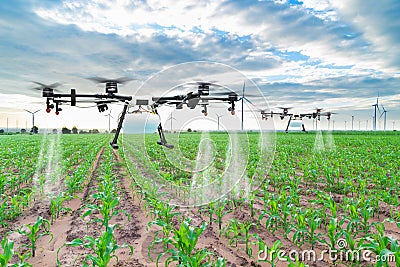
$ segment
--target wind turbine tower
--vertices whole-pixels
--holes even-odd
[[[217,128],[219,132],[220,129],[220,118],[224,116],[222,115],[218,115],[216,112],[217,118],[217,123],[218,127]],[[243,123],[243,118],[242,121]]]
[[[376,100],[376,104],[371,105],[374,107],[373,125],[373,130],[376,131],[377,121],[377,110],[379,110],[379,106],[378,101],[379,97],[379,93],[378,92],[378,96]]]
[[[386,132],[386,115],[387,111],[382,104],[383,113],[382,111],[380,118],[381,118],[383,114],[384,117],[384,129]]]

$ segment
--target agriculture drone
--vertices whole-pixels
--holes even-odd
[[[288,123],[285,132],[288,132],[289,127],[292,120],[301,120],[304,118],[312,119],[316,119],[320,122],[321,116],[326,116],[328,121],[330,121],[332,113],[333,114],[337,114],[333,112],[322,112],[323,108],[317,108],[316,107],[315,112],[309,113],[303,113],[297,114],[289,113],[289,109],[291,109],[291,107],[278,107],[283,110],[281,111],[283,112],[272,112],[274,111],[266,112],[265,110],[261,110],[262,120],[268,120],[266,119],[271,118],[275,115],[279,116],[282,121],[285,117],[289,117]],[[304,124],[302,124],[302,131],[306,132],[306,130]]]
[[[133,80],[128,78],[109,79],[97,77],[88,78],[97,83],[101,83],[105,84],[105,93],[101,94],[77,94],[76,89],[72,88],[69,94],[59,92],[56,88],[62,84],[56,83],[49,85],[37,82],[34,82],[40,86],[33,89],[42,90],[42,97],[46,97],[46,112],[50,113],[53,108],[57,116],[62,110],[61,105],[67,103],[73,106],[77,106],[77,103],[91,103],[97,106],[99,112],[105,112],[108,108],[108,104],[120,102],[124,104],[123,110],[119,118],[117,128],[113,140],[109,143],[114,149],[118,149],[117,143],[119,134],[122,128],[123,122],[127,113],[138,113],[147,112],[159,115],[157,109],[162,105],[174,106],[178,109],[183,109],[184,105],[191,109],[202,106],[202,112],[206,117],[208,114],[207,107],[210,102],[223,102],[229,104],[228,111],[235,116],[235,102],[240,100],[239,94],[223,86],[224,91],[211,92],[209,87],[218,88],[223,87],[213,82],[196,81],[186,83],[179,86],[190,86],[197,85],[197,91],[194,90],[186,94],[171,96],[152,97],[152,103],[147,99],[136,99],[134,105],[132,102],[133,96],[118,95],[118,84],[123,84]],[[162,126],[160,121],[157,129],[161,140],[156,143],[172,149],[173,145],[167,143]],[[136,105],[137,109],[130,111],[127,110]]]

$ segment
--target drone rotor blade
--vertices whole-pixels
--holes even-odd
[[[100,77],[95,76],[93,77],[88,77],[87,79],[92,81],[96,83],[100,83],[115,82],[120,84],[124,84],[130,81],[135,80],[135,79],[127,77],[122,77],[115,79],[111,79]]]
[[[61,92],[62,91],[55,89],[58,87],[62,85],[62,84],[57,82],[49,85],[39,82],[35,81],[31,81],[34,83],[38,85],[39,85],[39,87],[35,87],[31,89],[42,91],[44,89],[48,88],[53,90],[57,92]]]

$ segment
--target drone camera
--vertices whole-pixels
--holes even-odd
[[[101,103],[102,104],[98,104],[97,106],[100,113],[105,111],[109,109],[108,108],[107,104]]]
[[[141,106],[145,106],[149,105],[149,101],[145,99],[137,99],[136,101],[136,105]]]

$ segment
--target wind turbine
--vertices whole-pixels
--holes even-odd
[[[31,131],[34,135],[34,125],[35,127],[34,122],[35,113],[39,112],[41,110],[37,110],[33,112],[30,111],[25,109],[25,111],[31,114],[32,114],[32,127]]]
[[[382,116],[383,114],[384,116],[384,129],[386,132],[386,117],[387,109],[386,111],[384,107],[382,104],[383,113],[382,111],[380,118],[379,116],[379,120]]]
[[[218,115],[216,112],[217,117],[218,131],[220,130],[220,118],[224,116],[222,115]],[[243,110],[242,113],[243,115]],[[243,119],[242,120],[243,122]]]
[[[171,112],[169,119],[168,117],[167,121],[171,120],[169,121],[171,121],[170,124],[170,132],[172,133],[173,124],[173,120],[176,120],[173,116]]]
[[[376,100],[376,104],[371,105],[374,107],[374,115],[373,120],[374,118],[373,125],[373,130],[376,131],[377,115],[377,109],[379,112],[379,105],[378,101],[379,97],[379,93],[378,92],[378,96]]]
[[[103,116],[108,116],[108,133],[110,133],[110,123],[112,117],[114,120],[114,118],[111,114],[111,108],[109,112],[109,113]]]
[[[245,100],[249,103],[254,106],[254,104],[246,97],[245,96],[245,80],[243,83],[242,91],[241,106],[242,110],[241,115],[241,131],[244,131],[244,100]]]

